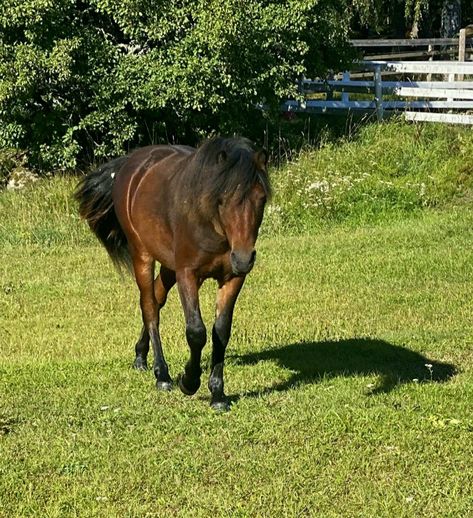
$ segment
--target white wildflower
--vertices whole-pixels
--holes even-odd
[[[324,180],[314,182],[308,185],[307,187],[307,191],[317,190],[323,192],[328,192],[330,188],[330,184],[327,180],[323,179]]]

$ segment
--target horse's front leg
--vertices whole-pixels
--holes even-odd
[[[224,365],[224,360],[226,347],[230,338],[234,306],[245,279],[244,277],[236,277],[220,286],[217,296],[216,309],[216,317],[212,332],[212,353],[211,372],[208,385],[211,395],[211,406],[216,410],[225,411],[229,409],[229,404],[224,391],[223,371]]]
[[[200,386],[201,371],[201,354],[206,342],[206,329],[201,316],[198,294],[200,283],[193,271],[187,270],[177,272],[177,283],[181,302],[184,312],[186,324],[186,336],[190,351],[190,357],[185,366],[184,372],[179,381],[180,388],[185,395],[192,395],[197,391]]]
[[[138,256],[133,258],[133,264],[136,281],[140,291],[140,304],[142,313],[144,328],[142,335],[142,340],[148,337],[152,344],[154,355],[154,371],[157,382],[157,388],[163,390],[170,390],[172,387],[172,381],[169,375],[168,366],[164,358],[159,331],[159,316],[158,305],[155,294],[154,285],[154,260]]]

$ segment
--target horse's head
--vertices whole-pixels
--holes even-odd
[[[231,249],[230,254],[231,267],[235,275],[243,275],[250,272],[254,264],[256,256],[255,244],[263,217],[264,208],[270,190],[267,172],[267,163],[268,157],[265,151],[253,152],[251,164],[253,181],[242,191],[243,187],[239,185],[234,192],[227,194],[221,201],[219,205],[219,212],[220,220]]]

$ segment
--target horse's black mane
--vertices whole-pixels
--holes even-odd
[[[181,192],[188,201],[190,210],[198,207],[206,212],[215,212],[219,203],[224,200],[227,196],[236,194],[242,200],[246,198],[255,184],[260,182],[268,198],[271,194],[271,187],[267,172],[258,168],[255,159],[255,149],[249,140],[242,138],[227,138],[217,137],[205,141],[201,144],[190,160],[181,178]]]

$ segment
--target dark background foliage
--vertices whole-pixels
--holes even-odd
[[[278,137],[280,99],[297,96],[297,78],[304,74],[312,77],[331,69],[340,70],[354,55],[346,44],[348,37],[363,34],[389,35],[401,31],[414,21],[424,29],[440,22],[431,16],[441,8],[442,0],[396,0],[392,3],[381,0],[284,0],[63,0],[3,0],[0,12],[0,148],[10,156],[19,155],[28,166],[44,172],[71,170],[118,155],[136,146],[161,142],[180,142],[191,144],[212,133],[240,133],[267,145],[268,134]],[[463,13],[468,16],[472,8],[464,1]],[[307,129],[306,121],[293,126],[297,133],[301,124]]]
[[[264,118],[258,106],[264,103],[267,109],[264,116],[270,119],[280,98],[296,94],[296,78],[303,73],[322,73],[328,68],[339,68],[349,55],[344,43],[348,34],[344,3],[328,0],[246,1],[236,0],[83,0],[7,0],[0,15],[0,147],[27,149],[30,165],[45,170],[65,170],[121,153],[131,147],[148,143],[175,141],[193,143],[212,132],[256,134],[255,120],[261,126]]]

